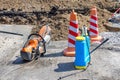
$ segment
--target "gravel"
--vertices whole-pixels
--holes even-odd
[[[109,38],[109,39],[106,43],[106,44],[119,46],[120,44],[119,40],[120,42],[120,32],[102,32],[100,35],[105,38]]]

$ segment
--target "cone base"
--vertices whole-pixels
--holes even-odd
[[[104,39],[100,36],[93,36],[95,37],[90,37],[91,41],[91,43],[101,43],[101,40]]]
[[[73,48],[66,48],[65,50],[64,48],[63,55],[65,56],[74,57],[75,55],[75,49]]]

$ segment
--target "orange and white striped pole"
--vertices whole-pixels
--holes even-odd
[[[90,30],[90,35],[91,43],[98,42],[100,42],[102,39],[101,35],[100,37],[99,34],[98,27],[98,23],[97,10],[95,6],[91,9],[90,16],[90,28],[89,32]]]
[[[70,24],[69,28],[68,41],[68,46],[65,50],[64,48],[63,54],[66,56],[70,56],[71,57],[75,56],[75,42],[76,38],[79,34],[78,28],[78,24],[77,13],[73,11],[75,10],[73,10],[70,15]]]

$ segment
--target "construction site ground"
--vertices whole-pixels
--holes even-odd
[[[110,18],[112,13],[118,8],[120,7],[120,2],[119,4],[117,1],[111,0],[61,0],[0,0],[0,54],[0,80],[120,80],[120,41],[120,28],[119,24],[108,23],[108,19]],[[84,71],[80,70],[76,70],[74,67],[74,63],[75,57],[69,57],[63,56],[62,52],[67,46],[68,29],[69,25],[69,19],[71,10],[74,9],[78,13],[78,17],[79,27],[80,28],[84,25],[88,26],[89,28],[90,13],[90,9],[93,5],[97,7],[98,13],[98,22],[100,35],[105,38],[109,38],[109,41],[108,41],[94,52],[94,53],[91,54],[91,65]],[[47,45],[47,52],[44,57],[40,57],[38,60],[30,62],[23,62],[20,55],[20,51],[26,41],[29,34],[38,32],[38,30],[43,26],[41,25],[45,25],[48,24],[52,29],[52,39],[49,45]],[[53,6],[59,6],[59,8],[56,15],[51,15],[51,17],[48,17],[48,14]],[[91,44],[91,50],[95,48],[98,44]],[[109,26],[105,24],[109,24],[110,26]]]
[[[47,47],[47,52],[44,57],[40,57],[38,60],[30,62],[25,62],[21,59],[20,52],[21,49],[27,39],[27,37],[32,29],[32,26],[20,25],[1,25],[0,28],[1,33],[0,34],[0,76],[0,80],[120,80],[120,53],[119,55],[120,48],[120,44],[118,41],[120,40],[119,35],[120,37],[120,33],[119,32],[115,33],[105,33],[107,32],[101,33],[101,36],[104,36],[104,38],[110,38],[110,40],[106,43],[103,45],[93,53],[91,55],[91,65],[84,71],[80,70],[76,70],[74,67],[74,63],[75,57],[69,57],[63,56],[62,50],[63,51],[67,46],[67,41],[51,41],[49,45]],[[91,44],[91,50],[97,46],[99,44]]]

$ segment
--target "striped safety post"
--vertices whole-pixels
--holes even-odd
[[[63,54],[66,56],[71,56],[71,57],[75,56],[75,42],[76,38],[79,34],[78,28],[78,24],[77,13],[73,11],[75,10],[73,10],[70,15],[70,24],[69,28],[68,41],[68,46],[65,50],[64,48]]]
[[[97,43],[95,42],[99,43],[101,43],[99,42],[103,39],[101,38],[103,37],[99,36],[98,25],[98,23],[97,10],[95,6],[91,9],[90,16],[90,27],[89,32],[90,30],[90,35],[91,43]]]

